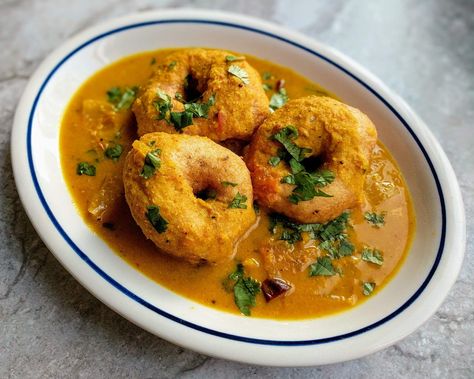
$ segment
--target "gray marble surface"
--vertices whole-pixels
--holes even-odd
[[[427,377],[474,378],[474,224],[472,214],[474,210],[474,131],[474,2],[467,0],[442,1],[397,0],[351,1],[268,1],[221,0],[189,1],[110,0],[94,1],[68,0],[28,1],[0,0],[0,258],[0,378],[59,377],[155,377],[159,378],[180,377],[253,377],[276,378],[296,377],[379,378],[423,378]],[[426,122],[443,146],[455,169],[463,192],[468,222],[468,242],[465,261],[458,280],[438,312],[416,332],[394,346],[360,360],[313,368],[273,368],[252,366],[211,358],[177,347],[138,328],[103,305],[78,284],[59,264],[42,242],[31,225],[21,205],[13,181],[9,146],[13,114],[19,98],[32,72],[50,51],[76,32],[103,20],[137,11],[182,6],[220,9],[254,15],[300,31],[342,51],[368,68],[405,99]]]

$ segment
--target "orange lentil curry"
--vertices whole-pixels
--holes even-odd
[[[86,81],[75,94],[65,112],[61,128],[60,144],[63,173],[78,210],[89,227],[129,264],[155,281],[178,294],[208,306],[229,312],[274,319],[299,319],[323,316],[348,309],[375,295],[393,276],[401,266],[407,253],[415,226],[415,219],[408,190],[398,166],[385,147],[379,141],[374,149],[369,171],[366,176],[363,200],[359,206],[324,224],[300,224],[255,204],[256,222],[235,245],[235,255],[232,260],[215,265],[193,265],[163,253],[144,235],[133,219],[123,195],[122,172],[125,156],[136,138],[136,123],[131,107],[140,86],[145,84],[155,68],[171,50],[159,50],[126,57],[102,69]],[[247,55],[246,60],[260,73],[264,89],[270,100],[270,106],[276,109],[289,98],[294,99],[310,95],[336,97],[323,88],[285,67]]]

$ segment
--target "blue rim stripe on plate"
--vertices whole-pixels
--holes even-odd
[[[324,55],[291,40],[256,28],[225,22],[211,20],[169,19],[136,23],[114,29],[99,35],[83,43],[64,57],[47,76],[36,95],[29,117],[27,133],[27,150],[28,162],[35,189],[44,209],[58,232],[82,260],[90,266],[93,270],[114,287],[133,300],[160,315],[180,324],[204,333],[223,338],[254,344],[282,346],[298,346],[322,344],[342,340],[361,334],[377,327],[394,318],[412,304],[426,288],[437,269],[443,252],[446,234],[446,213],[444,197],[439,180],[433,165],[425,149],[416,135],[408,124],[394,108],[379,94],[370,86],[348,70]],[[159,24],[168,24],[171,23],[184,23],[209,24],[245,30],[267,36],[281,41],[303,50],[329,63],[355,80],[379,99],[399,120],[409,132],[422,152],[430,168],[434,178],[440,199],[442,219],[442,226],[440,238],[440,245],[433,265],[427,277],[415,293],[401,306],[389,315],[370,325],[354,331],[332,337],[310,340],[287,341],[283,340],[271,340],[252,338],[221,332],[198,325],[175,316],[147,302],[112,278],[93,262],[70,238],[58,222],[47,203],[38,182],[32,157],[31,139],[33,119],[38,102],[47,84],[54,74],[66,61],[83,48],[107,36],[130,29]]]

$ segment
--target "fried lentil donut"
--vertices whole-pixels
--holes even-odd
[[[228,61],[229,57],[234,57],[231,53],[221,50],[210,50],[194,48],[173,52],[160,62],[157,69],[148,82],[141,90],[133,106],[133,111],[137,119],[139,136],[147,133],[159,131],[174,133],[181,131],[186,134],[205,136],[215,141],[221,141],[231,138],[249,140],[255,129],[269,114],[269,101],[262,87],[260,75],[242,56],[233,61]],[[204,110],[204,115],[198,116],[199,112],[195,112],[191,125],[183,127],[176,125],[171,118],[171,112],[177,113],[185,111],[185,103],[209,104],[209,108]],[[172,109],[167,109],[170,102]]]
[[[126,158],[123,174],[126,200],[134,218],[146,237],[150,239],[164,252],[194,264],[203,262],[218,263],[232,258],[234,254],[234,244],[255,221],[251,180],[249,172],[242,159],[227,149],[205,137],[172,134],[157,132],[144,135],[134,143]]]
[[[354,108],[328,97],[309,96],[291,101],[268,117],[255,133],[246,156],[246,162],[251,173],[255,196],[259,203],[300,222],[307,223],[316,223],[325,222],[338,216],[345,210],[353,207],[361,200],[365,176],[369,167],[371,155],[377,139],[377,133],[374,125],[366,115]],[[311,149],[301,162],[304,167],[314,165],[307,171],[328,170],[334,175],[333,181],[320,189],[332,197],[317,196],[305,201],[290,201],[296,187],[294,184],[282,183],[282,179],[292,172],[287,162],[282,161],[274,166],[269,162],[270,158],[281,155],[282,144],[272,136],[289,125],[293,126],[297,131],[297,137],[291,141],[298,146]]]

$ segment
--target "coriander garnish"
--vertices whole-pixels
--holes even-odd
[[[332,276],[336,274],[337,272],[332,263],[330,258],[328,257],[319,257],[316,262],[310,265],[309,268],[309,275],[312,276]]]
[[[368,262],[381,266],[382,265],[384,260],[382,254],[380,250],[374,249],[364,248],[362,251],[361,255],[361,259]]]
[[[384,218],[386,213],[384,212],[378,214],[374,212],[365,212],[364,215],[365,220],[367,220],[373,227],[378,228],[384,226],[385,222]]]
[[[110,89],[106,92],[108,101],[114,105],[114,110],[118,111],[125,109],[129,109],[133,103],[138,93],[138,89],[137,85],[132,87],[128,87],[123,90],[119,87],[114,87]]]
[[[246,70],[236,65],[230,65],[227,71],[234,76],[241,80],[246,85],[250,83],[249,76]]]
[[[269,158],[268,162],[271,166],[275,167],[276,166],[280,163],[281,159],[277,156],[273,156]]]
[[[246,58],[243,56],[239,56],[227,55],[225,58],[227,62],[242,61],[244,61]]]
[[[237,193],[232,201],[229,203],[228,208],[232,208],[247,209],[247,203],[246,205],[247,198],[246,196],[241,194],[238,191]]]
[[[266,81],[271,79],[274,76],[269,72],[267,71],[262,74],[262,79]]]
[[[228,275],[228,276],[223,283],[224,288],[228,291],[233,291],[234,297],[234,302],[242,313],[247,316],[251,316],[250,308],[256,306],[256,297],[259,292],[260,294],[261,283],[250,277],[245,277],[243,264],[238,263],[235,271]]]
[[[173,106],[172,101],[170,96],[159,89],[158,88],[157,93],[158,96],[154,103],[155,107],[158,112],[157,120],[165,120],[168,124],[172,124],[177,131],[180,131],[184,128],[193,124],[193,117],[207,118],[211,106],[215,105],[215,94],[212,94],[205,103],[198,103],[194,102],[188,103],[184,103],[184,111],[178,112],[172,112]],[[176,92],[175,97],[178,101],[185,101],[182,95]]]
[[[180,112],[171,112],[170,115],[170,121],[173,125],[176,130],[179,131],[188,126],[193,124],[192,119],[192,114],[188,112],[184,111]]]
[[[333,197],[319,188],[326,186],[334,181],[335,177],[333,172],[329,170],[322,170],[310,173],[305,168],[301,162],[305,157],[306,154],[311,152],[311,149],[299,147],[292,141],[298,137],[298,131],[294,126],[288,125],[272,136],[271,138],[281,143],[285,150],[279,152],[280,159],[286,160],[290,167],[291,173],[281,179],[281,182],[296,186],[288,198],[291,203],[297,204],[301,201],[307,201],[317,197]],[[269,161],[275,162],[275,157],[271,157]]]
[[[229,186],[234,187],[238,185],[238,184],[233,182],[227,181],[221,181],[221,184],[224,186]]]
[[[105,148],[107,149],[104,151],[104,155],[108,158],[116,161],[117,160],[119,159],[123,151],[123,149],[122,145],[118,144],[116,144],[116,145]]]
[[[81,175],[94,176],[96,175],[96,167],[93,165],[86,162],[81,162],[77,164],[76,171],[77,175]]]
[[[272,110],[275,110],[282,107],[288,100],[288,98],[287,93],[285,88],[280,88],[278,92],[273,94],[270,100],[270,101],[269,105]]]
[[[156,170],[160,168],[161,164],[161,160],[159,157],[161,151],[160,149],[156,149],[146,154],[145,158],[144,163],[142,170],[140,174],[144,179],[148,179],[152,177],[155,173]]]
[[[173,61],[168,64],[168,69],[169,71],[173,69],[177,64],[177,62],[175,61]]]
[[[162,233],[166,231],[167,229],[168,222],[161,216],[159,207],[154,205],[151,205],[147,207],[147,209],[146,216],[157,232],[161,234]]]
[[[374,290],[376,286],[377,285],[373,282],[364,282],[362,286],[362,290],[364,295],[366,296],[370,296]]]

